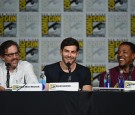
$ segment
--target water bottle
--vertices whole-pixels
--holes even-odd
[[[120,70],[120,74],[118,78],[118,88],[124,88],[124,81],[123,70]]]
[[[42,90],[45,91],[46,79],[46,75],[45,77],[44,71],[41,71],[40,80],[39,81],[42,85]]]
[[[107,70],[105,75],[104,78],[104,87],[105,87],[109,88],[110,86],[111,80],[109,72],[109,70]]]

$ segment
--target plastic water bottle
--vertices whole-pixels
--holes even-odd
[[[41,71],[40,80],[39,81],[42,85],[42,90],[45,91],[46,79],[46,75],[45,77],[44,71]]]
[[[118,78],[118,88],[124,88],[124,81],[123,70],[120,70],[120,74]]]
[[[107,70],[105,75],[104,78],[104,87],[105,87],[109,88],[110,86],[111,80],[109,72],[109,70]]]

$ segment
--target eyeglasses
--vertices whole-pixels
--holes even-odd
[[[13,57],[15,54],[15,56],[19,56],[19,52],[15,52],[15,53],[3,54],[9,57]]]

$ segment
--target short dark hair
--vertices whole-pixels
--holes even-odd
[[[135,44],[131,42],[129,42],[125,41],[127,42],[123,42],[119,45],[121,46],[122,45],[128,45],[133,53],[135,53]]]
[[[20,53],[19,48],[19,47],[17,43],[18,42],[16,42],[12,40],[8,40],[4,42],[0,45],[0,54],[2,57],[5,53],[5,50],[9,48],[10,46],[15,45]]]
[[[67,38],[66,38],[62,41],[61,45],[60,49],[61,47],[61,50],[63,50],[65,46],[70,46],[75,45],[77,47],[77,51],[79,51],[80,47],[79,49],[79,44],[77,40],[71,37]]]

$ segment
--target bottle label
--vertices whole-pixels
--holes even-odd
[[[105,87],[109,88],[110,87],[110,83],[108,82],[106,82]]]
[[[104,87],[106,87],[106,84],[107,80],[105,78],[104,80]]]
[[[120,88],[124,88],[124,81],[121,79],[119,79],[118,87]]]
[[[42,83],[42,90],[45,90],[45,85],[46,83],[44,79],[42,79],[41,78],[40,83]]]
[[[108,79],[104,79],[104,87],[105,87],[109,88],[110,86],[110,80]]]

